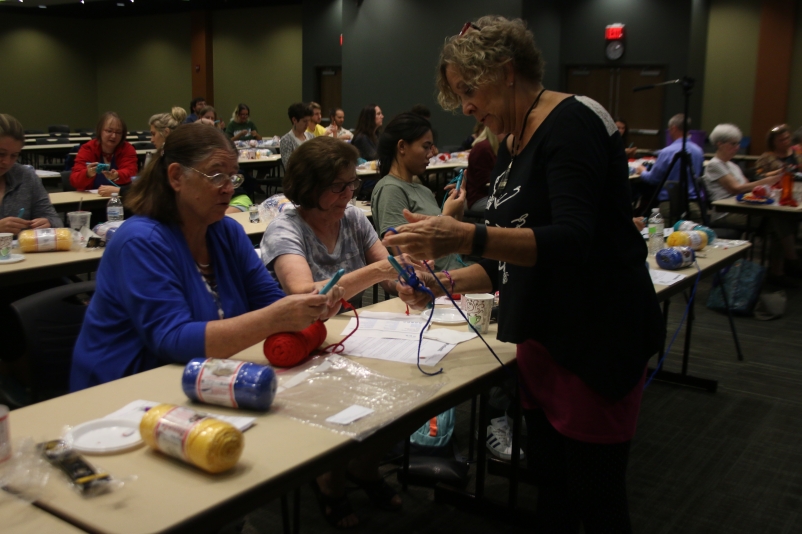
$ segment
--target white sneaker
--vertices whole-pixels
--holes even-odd
[[[512,433],[505,416],[490,420],[491,424],[487,428],[487,436],[486,445],[488,450],[495,456],[503,460],[510,460],[512,451],[511,440],[512,442]],[[523,449],[520,449],[520,459],[525,459],[525,454]]]

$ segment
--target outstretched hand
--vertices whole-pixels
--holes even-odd
[[[419,260],[440,258],[452,253],[470,253],[474,229],[473,225],[459,222],[451,217],[440,217],[415,214],[405,209],[403,215],[410,224],[403,225],[396,229],[397,235],[387,231],[382,242],[388,248],[397,247],[415,259]]]

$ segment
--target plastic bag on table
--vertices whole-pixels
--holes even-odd
[[[442,387],[442,382],[421,386],[384,376],[347,358],[337,355],[315,356],[304,364],[285,370],[276,370],[279,381],[278,391],[271,410],[312,425],[326,428],[360,441],[367,437],[430,398]],[[330,422],[325,419],[355,405],[373,410],[369,415],[345,425]]]

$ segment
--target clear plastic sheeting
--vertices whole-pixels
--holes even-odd
[[[278,372],[279,382],[278,391],[271,411],[285,415],[308,424],[325,428],[360,441],[405,414],[430,398],[442,387],[442,383],[421,386],[384,376],[344,357],[333,355],[315,357],[300,366]],[[355,406],[373,410],[368,415],[347,424],[332,423],[326,419]]]

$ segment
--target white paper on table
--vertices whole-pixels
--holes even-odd
[[[685,278],[685,275],[680,274],[661,270],[650,269],[650,274],[653,284],[662,285],[671,285]]]
[[[91,189],[87,191],[94,194],[98,194],[99,193],[99,189]]]
[[[424,339],[429,339],[455,345],[472,339],[478,336],[475,332],[462,331],[445,328],[439,328],[427,331],[423,334]]]
[[[347,425],[374,412],[374,410],[369,408],[357,405],[353,405],[332,416],[328,417],[325,421],[331,423],[345,425]]]
[[[419,343],[417,339],[412,340],[377,338],[361,336],[357,333],[345,341],[343,354],[403,363],[416,364],[418,360],[418,347]],[[420,365],[434,366],[453,349],[455,345],[432,340],[424,339],[421,344],[420,353]]]
[[[437,305],[444,305],[453,306],[453,304],[448,296],[442,296],[436,298],[435,303]],[[462,301],[458,298],[454,300],[458,305]]]
[[[110,419],[123,419],[139,423],[147,411],[162,403],[143,400],[137,400],[128,404],[122,408],[104,417]],[[253,426],[255,418],[251,417],[229,416],[210,413],[200,409],[199,411],[217,419],[230,423],[243,432]]]
[[[404,339],[418,339],[421,329],[425,327],[425,322],[419,315],[411,316],[407,316],[403,314],[391,314],[396,317],[378,318],[374,318],[366,313],[361,313],[359,319],[359,327],[356,335],[364,337]],[[349,334],[357,328],[357,318],[351,318],[348,324],[340,334],[344,336]]]
[[[297,374],[288,380],[284,380],[284,376],[279,376],[279,384],[277,388],[277,394],[296,386],[302,383],[315,373],[321,373],[326,371],[331,368],[331,362],[326,358],[322,363],[315,367]]]

